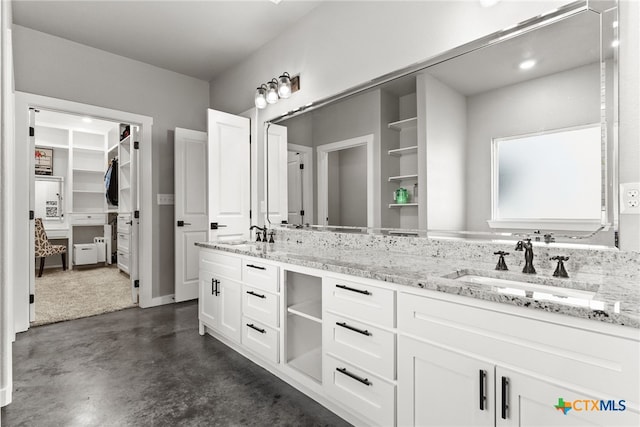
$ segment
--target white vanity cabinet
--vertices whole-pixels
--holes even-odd
[[[592,400],[615,401],[615,407],[620,409],[619,401],[638,402],[637,382],[630,382],[628,378],[638,378],[638,340],[616,333],[620,327],[579,319],[537,318],[527,317],[516,310],[497,311],[497,304],[480,304],[471,299],[466,304],[400,292],[398,296],[398,424],[413,426],[467,425],[526,426],[553,425],[638,425],[640,418],[636,408],[623,411],[587,411]],[[565,402],[589,400],[564,414],[555,408],[560,398]]]
[[[396,362],[395,303],[395,290],[374,286],[368,281],[345,280],[341,278],[329,276],[323,278],[323,386],[329,396],[352,411],[356,412],[359,417],[367,420],[369,425],[395,426]]]

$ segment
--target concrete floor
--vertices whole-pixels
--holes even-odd
[[[197,304],[192,302],[147,309],[134,308],[93,317],[37,327],[19,335],[13,349],[14,365],[14,401],[1,411],[2,426],[260,426],[339,426],[348,425],[345,421],[263,369],[208,335],[202,337],[198,334]]]

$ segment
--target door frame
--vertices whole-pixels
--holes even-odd
[[[374,228],[374,134],[369,134],[363,136],[326,144],[317,147],[318,179],[318,214],[317,223],[328,227],[327,219],[328,211],[328,159],[329,153],[359,146],[365,146],[367,154],[367,227]]]
[[[29,260],[33,254],[33,236],[25,238],[29,234],[30,222],[26,214],[30,209],[29,195],[30,169],[14,165],[29,165],[32,159],[28,145],[19,143],[28,139],[28,116],[29,108],[38,108],[80,115],[88,115],[96,118],[118,122],[140,125],[139,180],[139,206],[140,212],[139,249],[138,256],[140,260],[153,260],[153,219],[152,178],[152,132],[153,118],[146,116],[76,102],[16,91],[15,96],[15,138],[13,158],[5,164],[9,169],[6,174],[14,179],[7,187],[13,194],[14,205],[7,209],[10,234],[6,237],[12,250],[7,253],[8,276],[12,279],[7,283],[31,283],[29,276],[34,276],[29,269]],[[13,290],[14,314],[13,334],[27,330],[29,326],[29,288],[22,286],[15,286]],[[145,308],[166,303],[166,297],[152,298],[153,262],[140,262],[139,306]]]
[[[304,167],[302,175],[303,180],[302,184],[303,196],[303,206],[305,213],[308,212],[305,216],[309,218],[309,220],[304,222],[311,224],[315,224],[314,220],[315,216],[315,209],[313,197],[313,178],[314,174],[313,157],[313,147],[301,145],[291,143],[287,143],[287,147],[288,151],[294,151],[299,152],[302,156]]]

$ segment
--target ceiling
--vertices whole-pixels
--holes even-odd
[[[40,109],[37,113],[35,119],[36,126],[46,126],[72,129],[94,133],[105,134],[112,130],[118,130],[119,123],[102,120],[94,118],[84,117],[76,115],[45,110]],[[82,119],[92,120],[89,122]]]
[[[237,0],[233,1],[211,0],[201,1],[183,0],[178,1],[158,0],[127,1],[101,0],[44,1],[22,0],[13,0],[13,20],[16,24],[166,69],[207,81],[213,80],[221,73],[238,63],[284,31],[317,6],[321,1],[284,0],[278,4],[269,0]]]

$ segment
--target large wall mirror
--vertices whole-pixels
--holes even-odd
[[[305,111],[292,112],[269,122],[278,139],[267,132],[268,203],[288,199],[287,214],[269,217],[271,223],[308,224],[370,232],[477,238],[538,233],[559,241],[615,246],[617,223],[617,9],[593,10],[582,2],[449,52],[375,85],[364,86],[333,98]],[[287,186],[274,178],[285,169]],[[282,134],[286,137],[286,156],[283,152]]]

